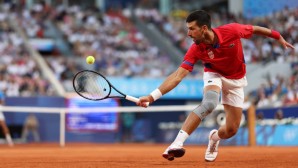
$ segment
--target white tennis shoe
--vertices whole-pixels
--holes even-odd
[[[218,131],[214,129],[214,130],[211,131],[209,135],[209,140],[208,147],[205,154],[205,161],[210,162],[216,161],[215,160],[218,154],[218,148],[220,140],[216,141],[212,140],[211,138],[213,134],[217,132]]]
[[[182,157],[185,153],[185,148],[184,150],[183,146],[173,144],[171,145],[166,149],[162,155],[164,158],[170,161],[173,161],[175,157],[177,158]]]

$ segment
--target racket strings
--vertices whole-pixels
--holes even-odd
[[[87,88],[88,92],[87,92],[90,97],[92,98],[96,98],[97,94],[98,95],[101,97],[103,95],[100,87],[102,86],[96,84],[96,79],[95,81],[96,77],[95,78],[93,74],[88,74],[86,73],[88,77],[88,79],[90,79],[87,86],[88,86]]]
[[[104,78],[97,74],[88,72],[83,72],[76,77],[76,83],[75,87],[77,92],[78,92],[84,97],[95,100],[100,99],[102,99],[108,96],[110,91],[110,87],[108,83]]]

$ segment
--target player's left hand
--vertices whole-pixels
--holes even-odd
[[[294,46],[286,41],[285,40],[281,35],[278,41],[284,48],[285,49],[289,48],[288,47],[292,49],[295,49]]]

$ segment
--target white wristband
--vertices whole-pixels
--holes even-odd
[[[162,96],[162,94],[159,89],[155,89],[154,91],[149,94],[153,97],[154,101],[158,99]]]

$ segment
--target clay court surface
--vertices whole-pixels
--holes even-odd
[[[267,167],[274,168],[278,167],[285,168],[289,168],[298,167],[298,147],[230,147],[220,146],[219,156],[215,162],[209,163],[204,161],[204,156],[205,146],[186,145],[186,154],[182,158],[172,161],[168,161],[162,158],[161,154],[167,146],[167,144],[68,144],[64,147],[61,147],[57,144],[17,144],[16,146],[11,148],[5,145],[0,145],[0,168],[34,168],[38,167],[45,168],[69,168],[74,168],[78,167],[87,168],[145,168],[189,168],[193,167],[232,168],[260,168]]]

